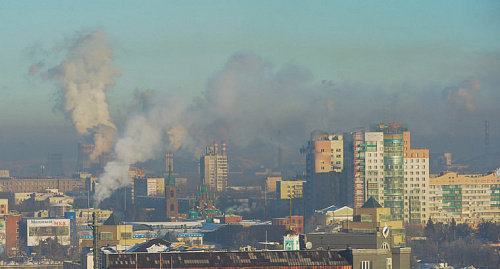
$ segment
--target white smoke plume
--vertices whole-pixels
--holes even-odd
[[[470,79],[462,82],[460,87],[447,87],[443,92],[443,98],[447,104],[449,104],[453,107],[454,115],[460,111],[472,112],[476,111],[476,106],[475,102],[476,96],[481,90],[481,85],[479,80],[475,78]]]
[[[101,30],[95,30],[90,32],[83,32],[68,40],[65,48],[67,52],[66,58],[58,65],[44,72],[42,77],[57,80],[60,90],[57,107],[72,121],[78,133],[84,136],[87,140],[91,140],[94,145],[94,150],[91,155],[92,162],[97,162],[99,157],[102,153],[109,152],[112,147],[113,138],[116,132],[116,126],[111,122],[107,101],[107,93],[110,88],[115,85],[115,79],[121,74],[113,65],[113,49],[105,33]],[[30,74],[36,73],[44,64],[36,63],[30,69]]]
[[[180,148],[198,157],[208,142],[220,139],[226,139],[229,145],[233,145],[232,150],[243,149],[248,146],[252,150],[258,150],[255,145],[259,144],[269,149],[268,141],[280,131],[287,134],[282,141],[273,142],[273,148],[279,142],[284,150],[291,140],[296,143],[308,135],[312,127],[325,122],[333,111],[333,101],[327,98],[329,86],[316,86],[312,84],[312,76],[308,70],[295,66],[286,66],[277,71],[268,63],[251,53],[237,53],[230,58],[224,68],[209,81],[205,92],[191,105],[181,100],[162,96],[149,91],[142,95],[136,95],[140,100],[141,111],[136,112],[128,121],[125,129],[118,139],[114,149],[115,160],[107,165],[96,189],[95,200],[98,204],[111,195],[116,189],[131,184],[127,174],[129,166],[139,162],[144,162],[160,156],[166,151],[174,151]],[[275,159],[273,155],[268,158]]]

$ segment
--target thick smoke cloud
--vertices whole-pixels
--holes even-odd
[[[412,134],[412,145],[433,150],[450,150],[460,145],[462,150],[471,150],[463,146],[474,133],[473,126],[474,122],[484,123],[484,118],[472,118],[474,108],[479,111],[478,106],[479,79],[471,79],[455,89],[441,84],[431,84],[417,87],[413,85],[395,84],[387,89],[365,83],[324,81],[318,84],[309,70],[299,66],[289,65],[278,68],[251,53],[237,53],[229,58],[225,66],[208,81],[204,92],[192,103],[149,91],[136,94],[135,111],[129,119],[114,148],[114,161],[109,163],[99,181],[95,198],[98,203],[110,196],[118,188],[129,185],[128,168],[133,164],[159,158],[167,151],[188,152],[196,158],[202,154],[204,147],[216,140],[226,140],[233,166],[238,158],[245,167],[263,165],[273,167],[277,158],[278,146],[289,163],[304,160],[298,153],[300,147],[306,144],[311,132],[316,129],[340,133],[359,127],[367,127],[371,124],[391,121],[408,123]],[[449,110],[450,106],[461,107],[469,120],[451,128],[455,118]],[[462,134],[452,140],[448,138],[453,132]]]
[[[32,65],[29,71],[30,76],[41,71],[44,78],[57,81],[60,89],[57,99],[56,109],[61,110],[73,124],[79,134],[95,145],[90,157],[93,162],[98,162],[98,158],[102,153],[111,152],[113,138],[117,129],[111,120],[107,100],[107,92],[115,83],[115,79],[121,74],[113,65],[113,49],[105,33],[101,30],[95,30],[90,32],[82,32],[67,40],[64,50],[67,54],[64,60],[55,67],[42,71],[44,64],[40,62]]]
[[[164,97],[149,91],[141,95],[136,95],[141,110],[136,112],[128,121],[124,131],[117,141],[114,150],[115,160],[107,165],[104,173],[100,178],[95,197],[97,203],[110,196],[112,192],[119,188],[131,184],[127,174],[129,166],[139,162],[144,162],[158,157],[167,150],[174,151],[181,148],[197,157],[205,146],[217,139],[228,140],[228,145],[232,145],[234,152],[257,144],[268,146],[268,142],[280,131],[285,134],[283,140],[273,142],[273,146],[281,145],[284,149],[290,146],[290,141],[301,141],[308,136],[309,130],[320,122],[325,122],[333,108],[332,100],[326,99],[325,91],[321,92],[313,86],[312,76],[308,70],[295,66],[287,66],[277,71],[268,63],[251,53],[237,53],[230,58],[222,70],[208,81],[206,91],[196,100],[195,104],[189,104],[179,99]]]
[[[474,112],[476,111],[476,107],[475,100],[481,89],[481,84],[477,78],[472,78],[462,82],[460,87],[448,87],[444,89],[443,94],[443,99],[447,104],[451,105],[453,109],[453,113],[457,114],[461,111]]]

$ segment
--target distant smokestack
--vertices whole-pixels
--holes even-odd
[[[89,171],[91,167],[91,161],[90,156],[92,152],[94,149],[94,145],[91,144],[81,143],[82,142],[78,143],[78,148],[77,165],[76,169],[78,172]]]
[[[222,154],[225,155],[226,155],[226,142],[224,139],[222,142]]]
[[[216,154],[218,154],[218,141],[216,141],[218,140],[214,141],[215,153]]]
[[[489,154],[489,121],[487,120],[485,120],[485,156],[488,156]]]
[[[171,172],[170,170],[170,166],[173,171],[173,154],[172,152],[168,152],[167,154],[166,152],[166,172]]]
[[[62,162],[62,154],[57,154],[51,153],[53,154],[48,154],[47,159],[46,171],[47,176],[61,176],[63,175]]]

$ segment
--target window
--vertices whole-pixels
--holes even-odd
[[[360,269],[369,269],[373,268],[371,266],[371,261],[361,261],[360,264]]]
[[[112,237],[112,233],[110,232],[101,232],[101,239],[104,240],[110,240],[114,239]]]
[[[121,238],[124,239],[130,239],[132,238],[132,234],[129,232],[122,232],[121,234]]]

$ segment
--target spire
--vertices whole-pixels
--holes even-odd
[[[173,165],[169,164],[169,171],[168,178],[168,182],[169,186],[171,183],[172,185],[175,184],[174,180],[172,176],[172,166]]]

